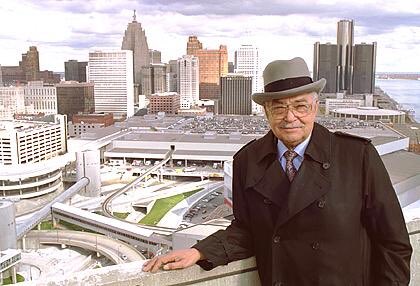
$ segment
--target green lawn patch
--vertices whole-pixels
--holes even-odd
[[[200,188],[192,191],[161,199],[158,199],[153,206],[150,212],[138,222],[141,224],[152,225],[156,225],[164,216],[167,212],[184,199],[199,191],[203,190],[205,188]]]
[[[54,229],[53,224],[51,220],[47,220],[49,221],[43,221],[42,220],[40,229],[43,230],[50,230]],[[34,228],[36,230],[37,228],[38,227]]]
[[[3,279],[3,285],[8,285],[12,284],[12,278],[10,277]],[[16,277],[17,278],[17,282],[24,282],[25,280],[23,276],[19,274],[17,274]]]
[[[128,217],[129,213],[127,212],[121,213],[123,212],[113,212],[113,216],[114,216],[120,219],[126,219]]]

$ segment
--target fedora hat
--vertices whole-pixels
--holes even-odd
[[[267,65],[263,72],[264,88],[264,92],[260,93],[254,93],[252,96],[252,100],[256,103],[262,105],[267,101],[274,99],[279,99],[301,94],[315,91],[315,92],[320,93],[326,84],[326,80],[322,78],[314,83],[311,77],[309,70],[305,61],[301,57],[297,57],[290,60],[277,60],[272,62]]]

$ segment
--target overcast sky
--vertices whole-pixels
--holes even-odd
[[[353,19],[355,23],[354,43],[377,41],[377,71],[420,72],[420,0],[353,0],[349,1],[331,0],[249,0],[245,1],[229,0],[208,0],[204,1],[182,0],[100,0],[91,1],[85,0],[62,1],[42,0],[25,1],[13,0],[0,0],[0,65],[17,65],[22,53],[26,52],[31,45],[37,46],[40,54],[40,68],[56,71],[64,71],[64,61],[71,59],[87,61],[89,50],[97,48],[113,48],[120,49],[123,36],[128,23],[132,21],[133,10],[137,9],[137,20],[146,31],[149,47],[161,51],[163,62],[185,55],[186,43],[189,35],[196,35],[206,48],[217,48],[221,44],[228,45],[229,61],[233,61],[233,52],[242,44],[255,44],[260,50],[263,66],[273,59],[287,59],[297,56],[303,57],[312,70],[313,52],[313,45],[315,41],[335,43],[337,22],[341,19]]]

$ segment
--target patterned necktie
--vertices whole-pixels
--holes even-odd
[[[284,154],[284,156],[286,160],[286,174],[289,179],[290,182],[293,182],[292,181],[295,176],[297,171],[294,165],[293,164],[293,159],[297,157],[299,155],[295,152],[290,150],[287,150]]]

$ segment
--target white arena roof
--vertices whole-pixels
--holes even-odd
[[[396,110],[384,109],[380,109],[376,107],[360,107],[356,108],[342,108],[334,109],[333,112],[335,112],[343,114],[362,115],[381,116],[390,116],[401,115],[405,114],[404,112]]]

